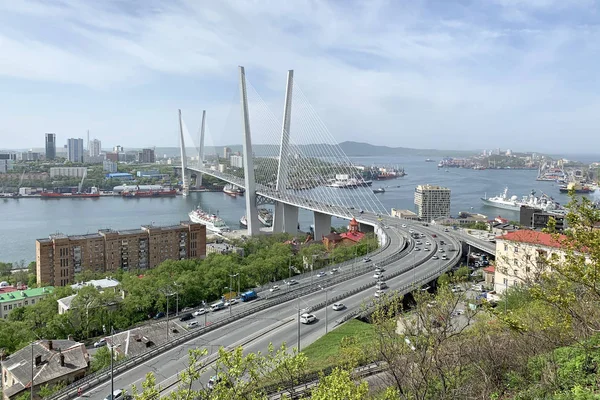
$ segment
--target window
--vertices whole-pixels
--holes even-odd
[[[31,302],[32,305],[35,304],[35,299],[32,299]]]
[[[509,279],[505,278],[504,277],[503,282],[505,285],[508,285],[508,280]]]
[[[516,259],[513,259],[513,265],[518,265],[518,259],[514,258]]]
[[[518,248],[516,245],[514,248],[514,252],[517,253],[518,252]]]
[[[504,244],[504,251],[508,251],[508,245],[506,244]]]
[[[7,305],[4,305],[4,311],[7,311]]]

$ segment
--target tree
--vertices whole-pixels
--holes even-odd
[[[311,391],[310,399],[315,400],[361,400],[366,397],[369,389],[367,382],[363,381],[357,384],[354,381],[351,376],[350,371],[336,367],[331,374],[326,376],[321,376],[317,387]]]

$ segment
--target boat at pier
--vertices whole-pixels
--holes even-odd
[[[264,226],[271,227],[273,223],[273,215],[268,209],[264,208],[259,208],[258,211],[258,219]]]
[[[243,227],[247,228],[247,219],[245,215],[240,218],[240,225]]]
[[[69,198],[73,199],[74,198],[96,198],[100,197],[100,193],[96,187],[92,187],[89,192],[73,192],[69,193],[51,192],[44,191],[40,195],[42,199],[52,199]]]
[[[239,187],[235,185],[229,184],[228,184],[223,188],[223,192],[231,196],[240,196],[244,195],[245,189]]]
[[[587,185],[583,185],[572,183],[568,183],[570,184],[560,186],[559,191],[562,193],[568,193],[573,190],[576,194],[587,194],[592,193],[596,190],[595,189]]]
[[[539,197],[535,195],[535,191],[532,190],[529,196],[524,196],[520,199],[515,195],[508,197],[508,188],[505,188],[504,192],[498,196],[487,198],[481,198],[483,203],[488,206],[513,211],[519,211],[522,206],[527,206],[537,208],[546,211],[558,211],[563,208],[549,196],[545,194]]]
[[[177,195],[177,191],[174,189],[163,189],[165,188],[147,190],[139,189],[139,187],[134,190],[125,190],[120,193],[123,198],[145,198],[168,197],[173,197]]]
[[[212,232],[218,233],[222,233],[230,231],[230,229],[227,225],[224,220],[217,215],[212,213],[208,213],[204,211],[198,207],[196,210],[191,211],[188,215],[191,221],[196,223],[200,223],[206,226],[206,229]]]

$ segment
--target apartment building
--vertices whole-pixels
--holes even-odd
[[[0,292],[0,319],[6,319],[10,313],[18,308],[24,307],[35,304],[44,297],[53,292],[54,288],[52,287],[44,287],[40,288],[36,288],[20,290],[16,290],[5,292],[4,291]]]
[[[82,271],[109,272],[120,270],[133,270],[153,268],[167,259],[177,260],[191,258],[200,259],[206,255],[206,229],[205,225],[185,221],[178,225],[166,226],[143,226],[139,229],[121,230],[104,229],[92,234],[70,236],[59,234],[36,240],[36,269],[38,285],[47,284],[55,286],[65,286],[74,282],[74,275]]]
[[[71,177],[80,178],[84,176],[87,172],[87,167],[50,167],[50,178],[61,177]]]
[[[565,254],[561,241],[562,236],[557,240],[555,236],[550,234],[532,230],[518,230],[496,238],[496,264],[494,274],[494,288],[497,293],[502,293],[509,287],[524,284],[531,281],[535,281],[537,276],[542,272],[546,271],[546,261],[555,254],[559,256],[559,260],[564,260]]]
[[[421,220],[429,222],[439,218],[446,218],[450,217],[450,204],[451,192],[449,188],[446,188],[427,184],[417,186],[415,190],[414,203],[417,208],[417,214]]]

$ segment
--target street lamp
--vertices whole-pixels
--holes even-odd
[[[325,292],[325,313],[326,327],[325,325],[326,335],[328,332],[328,291],[334,288],[324,288],[321,286],[319,286],[320,290],[324,290]]]
[[[111,326],[111,344],[110,348],[111,364],[111,388],[110,399],[112,400],[114,395],[114,349],[115,347],[119,347],[120,345],[115,346],[114,343],[114,327]]]

